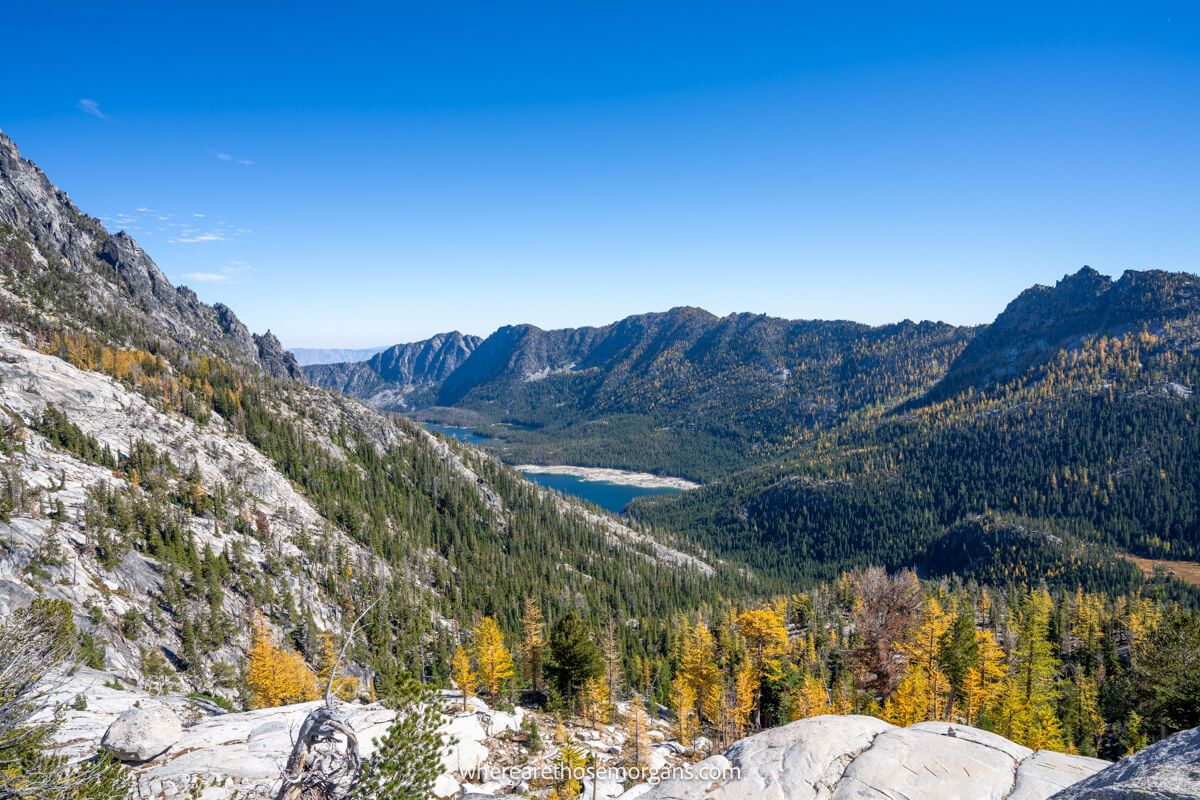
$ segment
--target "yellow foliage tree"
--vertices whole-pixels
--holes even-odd
[[[582,715],[593,728],[599,723],[606,723],[609,718],[609,691],[607,681],[601,676],[592,676],[586,679],[580,690],[579,701]]]
[[[462,646],[458,646],[452,656],[451,663],[451,678],[462,694],[462,710],[466,711],[468,699],[476,692],[478,680],[472,668],[470,657]]]
[[[759,692],[759,681],[753,667],[746,665],[735,674],[733,700],[730,710],[732,724],[733,738],[740,738],[745,732],[755,708]]]
[[[977,724],[983,712],[994,704],[1002,685],[1003,680],[1007,673],[1004,651],[992,632],[978,629],[975,633],[978,653],[976,663],[967,669],[963,681],[964,716],[968,724]]]
[[[950,690],[950,681],[938,664],[939,645],[952,620],[952,615],[945,611],[936,597],[929,597],[922,608],[921,621],[912,637],[907,641],[896,643],[896,650],[908,660],[908,668],[895,694],[903,694],[888,717],[888,704],[885,704],[885,718],[897,724],[905,725],[921,721],[942,719],[948,710],[946,706]],[[908,722],[897,722],[892,716],[898,719],[912,719]]]
[[[678,740],[684,747],[689,746],[696,732],[696,692],[686,673],[680,672],[675,675],[671,685],[671,699],[676,715]]]
[[[641,777],[649,766],[651,745],[649,735],[649,720],[642,701],[636,697],[629,703],[629,712],[626,724],[626,734],[625,755],[626,765],[634,777]]]
[[[531,597],[526,597],[522,619],[522,639],[519,646],[524,678],[530,689],[538,692],[541,688],[544,655],[546,646],[544,619],[540,608],[535,599]]]
[[[474,631],[474,648],[479,678],[489,695],[495,698],[498,694],[503,683],[513,676],[513,660],[504,643],[503,635],[495,619],[488,615],[479,620]]]
[[[557,765],[560,777],[558,784],[552,792],[550,797],[559,800],[574,800],[580,795],[582,788],[581,778],[582,772],[587,767],[587,756],[581,748],[570,742],[561,745],[557,758]]]
[[[318,659],[318,691],[323,692],[330,683],[330,679],[334,672],[338,657],[338,651],[334,642],[334,637],[332,633],[326,632],[320,635],[320,649]],[[333,676],[332,687],[335,696],[345,701],[353,700],[356,695],[357,687],[357,681],[353,678],[342,676]]]
[[[694,696],[694,702],[698,702],[700,713],[710,721],[716,721],[721,690],[721,680],[720,671],[716,661],[716,645],[712,632],[702,619],[698,619],[695,624],[686,628],[681,647],[679,672],[690,685]]]
[[[737,626],[746,643],[749,660],[748,664],[753,684],[754,708],[754,724],[756,728],[761,726],[761,703],[760,688],[763,680],[778,669],[780,655],[786,651],[788,644],[787,631],[783,616],[777,608],[767,606],[740,613],[737,618]],[[742,677],[739,673],[739,692]]]
[[[801,683],[790,695],[790,719],[794,720],[834,713],[834,708],[824,682],[818,677],[811,673],[806,673]]]
[[[266,708],[312,700],[318,697],[317,677],[299,654],[276,645],[265,621],[260,616],[254,620],[246,682],[251,695],[251,705],[255,708]]]

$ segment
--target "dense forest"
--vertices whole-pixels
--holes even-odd
[[[669,529],[686,530],[705,547],[789,580],[829,576],[862,562],[920,569],[933,574],[976,571],[994,581],[1037,574],[1049,580],[1083,580],[1095,588],[1124,588],[1134,577],[1132,567],[1111,563],[1114,550],[1156,558],[1195,560],[1200,553],[1197,511],[1200,506],[1200,399],[1191,388],[1200,385],[1200,322],[1189,281],[1179,303],[1122,334],[1089,335],[1054,350],[1029,347],[1039,355],[942,398],[943,389],[872,418],[859,418],[829,430],[812,430],[784,457],[681,496],[640,500],[632,510],[635,518]],[[986,515],[1016,518],[1014,525],[976,526],[983,536],[963,536],[969,521]],[[1020,560],[986,544],[997,537],[1023,540]],[[1166,276],[1147,304],[1169,297],[1177,276]],[[955,387],[963,384],[956,365],[945,380]],[[1044,552],[1034,558],[1034,540],[1044,543]],[[1002,535],[1015,526],[1026,531],[1019,536]],[[1010,350],[1021,350],[1022,340],[1012,337]],[[1007,313],[1024,314],[1017,303]]]

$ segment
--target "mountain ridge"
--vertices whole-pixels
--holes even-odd
[[[5,266],[11,279],[33,294],[44,294],[79,281],[71,297],[45,298],[52,302],[70,301],[77,313],[86,309],[98,317],[119,318],[133,314],[142,325],[186,348],[200,349],[267,372],[275,377],[302,378],[300,367],[269,331],[261,336],[252,334],[225,304],[205,305],[190,288],[173,286],[146,251],[126,232],[109,233],[98,220],[83,213],[33,162],[22,157],[14,141],[0,130],[0,232],[9,247],[26,247],[30,256],[23,270],[14,270],[12,258]]]

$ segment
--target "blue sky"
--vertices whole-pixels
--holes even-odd
[[[531,322],[547,327],[605,323],[629,314],[684,305],[803,318],[850,318],[878,324],[907,317],[987,322],[1020,290],[1089,264],[1111,275],[1132,267],[1200,271],[1200,7],[1193,3],[623,3],[564,3],[28,3],[6,10],[0,125],[87,212],[134,233],[172,279],[229,304],[254,330],[273,329],[288,346],[365,346],[417,339],[449,328],[485,335],[504,322]]]

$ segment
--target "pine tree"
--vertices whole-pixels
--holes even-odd
[[[547,673],[562,697],[569,704],[574,704],[580,688],[588,678],[600,676],[603,672],[602,657],[585,623],[575,612],[570,611],[555,625],[549,640],[550,663],[546,667]]]
[[[504,643],[503,635],[494,617],[487,616],[480,619],[474,630],[474,648],[479,678],[489,695],[494,699],[498,696],[503,683],[513,676],[513,663],[512,658]]]
[[[964,602],[959,605],[958,612],[939,643],[938,662],[949,681],[951,694],[946,706],[947,712],[951,713],[963,704],[968,672],[979,661],[979,641],[976,627],[974,606],[969,602]]]
[[[431,797],[434,783],[441,770],[442,739],[440,730],[444,717],[440,694],[433,688],[424,686],[407,676],[397,686],[387,704],[396,710],[396,717],[383,739],[378,741],[375,753],[364,765],[352,791],[354,800],[427,800]]]

